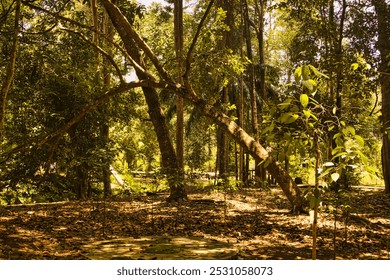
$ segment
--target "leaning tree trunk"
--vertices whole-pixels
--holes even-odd
[[[157,94],[155,88],[148,88],[143,88],[145,99],[149,109],[149,114],[151,118],[158,141],[160,149],[162,161],[162,165],[163,173],[167,175],[168,182],[170,190],[170,195],[168,199],[170,201],[177,201],[186,198],[186,194],[180,170],[179,165],[173,145],[169,136],[169,130],[165,118],[161,109],[160,102]]]
[[[382,97],[382,114],[383,128],[385,132],[383,136],[382,157],[382,167],[386,193],[390,195],[390,4],[387,4],[385,0],[372,0],[372,2],[375,7],[378,25],[378,42],[377,46],[381,54],[381,63],[380,70],[381,74],[380,81]]]
[[[148,108],[148,112],[152,122],[157,138],[161,154],[162,164],[162,171],[167,177],[170,192],[169,201],[178,201],[187,197],[184,186],[184,183],[180,175],[180,168],[176,153],[173,146],[170,135],[168,126],[160,104],[159,97],[155,88],[147,87],[142,87],[145,98]],[[144,80],[150,78],[143,70],[145,67],[139,51],[132,35],[133,30],[129,28],[130,24],[119,10],[111,1],[103,0],[103,4],[111,20],[113,25],[121,38],[127,53],[130,57],[134,59],[134,64],[138,64],[135,70],[139,79]]]
[[[281,163],[272,158],[264,147],[247,133],[226,115],[216,109],[201,98],[193,91],[191,86],[187,80],[186,82],[186,87],[176,91],[177,93],[183,95],[183,97],[190,101],[203,115],[209,118],[212,122],[216,124],[235,140],[240,146],[244,147],[255,160],[261,161],[265,162],[266,169],[269,173],[276,181],[280,186],[293,207],[293,212],[303,212],[303,203],[300,191],[291,177],[283,167]]]

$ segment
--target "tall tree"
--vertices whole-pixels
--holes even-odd
[[[375,8],[377,16],[378,32],[378,38],[377,47],[381,54],[380,75],[380,81],[382,97],[382,117],[383,129],[382,160],[382,167],[385,184],[385,192],[390,194],[390,5],[388,1],[384,0],[371,0]]]
[[[244,0],[244,10],[243,8],[245,22],[244,26],[244,30],[246,47],[246,53],[247,57],[250,62],[248,69],[249,87],[251,110],[251,116],[252,132],[256,141],[260,140],[259,139],[258,111],[257,100],[257,95],[255,78],[255,63],[253,55],[252,47],[252,43],[250,25],[251,21],[249,17],[248,4],[246,0]],[[259,161],[255,161],[255,175],[256,181],[260,181],[260,170]]]
[[[237,39],[235,27],[235,17],[234,0],[224,0],[222,1],[217,1],[216,6],[224,11],[225,15],[224,24],[226,27],[221,39],[217,43],[217,48],[223,51],[235,53],[237,51],[235,47],[236,39]],[[225,183],[228,178],[229,168],[230,142],[227,134],[223,130],[219,129],[217,131],[217,160],[219,175]],[[220,98],[220,102],[222,110],[225,114],[228,114],[228,106],[231,101],[230,98],[232,94],[233,85],[231,81],[228,81],[222,88],[220,92],[221,96]]]
[[[113,47],[111,43],[114,39],[114,31],[113,27],[105,10],[103,10],[102,21],[102,35],[106,36],[105,45],[109,57],[114,57]],[[102,177],[104,189],[104,197],[107,198],[111,196],[112,194],[110,175],[111,175],[111,163],[109,158],[104,158],[102,166]],[[103,56],[102,66],[103,70],[102,72],[103,76],[103,90],[106,91],[111,88],[111,66],[110,60],[105,56]],[[109,142],[110,134],[110,129],[109,120],[108,118],[102,123],[101,132],[102,141],[104,144],[105,148],[107,148]],[[106,114],[109,109],[108,103],[106,106],[102,107]]]
[[[237,102],[237,118],[239,127],[244,127],[244,118],[245,120],[244,111],[244,93],[245,95],[244,87],[244,73],[240,73],[239,82],[239,86]],[[245,34],[244,27],[246,26],[246,22],[244,12],[245,7],[244,6],[244,1],[242,0],[240,2],[240,31],[241,29],[240,36],[240,58],[242,59],[244,58],[244,54],[242,46],[244,46]],[[244,175],[245,161],[245,152],[243,147],[239,145],[238,154],[237,179],[240,182],[245,183],[247,179],[246,179]]]
[[[183,0],[174,0],[174,24],[175,44],[175,48],[177,64],[177,79],[178,83],[182,84],[183,54],[184,35],[183,24]],[[182,97],[178,95],[176,102],[177,115],[176,134],[176,150],[179,167],[182,174],[184,170],[184,101]],[[182,179],[185,178],[181,175]]]

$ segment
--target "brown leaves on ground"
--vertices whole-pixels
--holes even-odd
[[[308,215],[294,215],[289,213],[289,204],[279,189],[273,189],[269,191],[250,189],[244,189],[230,194],[216,193],[191,193],[188,200],[181,203],[165,203],[166,195],[129,197],[116,201],[81,201],[0,207],[0,259],[87,259],[85,245],[116,239],[140,239],[147,236],[181,238],[188,240],[211,240],[235,249],[235,258],[242,259],[310,259],[312,242],[310,219]],[[335,227],[335,215],[321,207],[318,226],[318,259],[347,259],[390,259],[390,199],[380,191],[361,189],[356,189],[351,192],[351,207],[348,215],[337,214]],[[194,254],[185,258],[199,259]],[[206,254],[204,258],[212,258]]]

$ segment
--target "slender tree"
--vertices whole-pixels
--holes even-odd
[[[237,114],[238,124],[240,127],[244,127],[244,118],[245,120],[244,111],[244,73],[240,73],[239,86],[237,105]],[[240,0],[240,31],[241,29],[240,36],[240,58],[242,59],[244,58],[244,54],[242,46],[244,46],[245,33],[244,28],[246,26],[246,22],[245,18],[244,9],[246,9],[245,5],[244,0]],[[243,147],[239,145],[238,156],[237,178],[240,182],[245,183],[247,179],[244,175],[245,157],[245,152]]]
[[[178,83],[182,83],[183,56],[184,31],[183,30],[183,0],[174,0],[174,24],[175,44],[175,48],[177,64],[177,79]],[[182,97],[178,95],[176,98],[177,119],[176,130],[176,150],[179,167],[182,174],[184,170],[184,101]],[[181,175],[182,179],[185,178]]]
[[[112,44],[109,42],[113,42],[114,36],[114,32],[113,27],[105,10],[103,10],[102,21],[102,33],[106,36],[107,40],[104,40],[105,44],[105,48],[109,57],[114,57],[113,48]],[[111,173],[110,166],[110,161],[107,157],[102,164],[102,175],[104,190],[104,197],[108,198],[112,195],[111,182],[110,177]],[[103,55],[103,72],[102,70],[103,78],[103,87],[104,91],[108,91],[111,87],[111,66],[110,59]],[[101,133],[102,141],[107,148],[110,136],[109,129],[109,121],[107,118],[103,124],[102,122]],[[108,103],[106,106],[102,107],[105,112],[109,111],[109,107]],[[116,3],[116,1],[113,2]]]

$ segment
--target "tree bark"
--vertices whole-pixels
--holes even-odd
[[[16,60],[18,45],[19,23],[20,16],[21,12],[21,0],[16,0],[15,14],[14,27],[13,31],[12,46],[9,63],[7,69],[5,80],[3,84],[1,89],[0,102],[0,143],[2,142],[3,138],[4,123],[6,107],[8,93],[9,93],[14,77]]]
[[[174,0],[174,24],[175,42],[175,46],[177,65],[177,82],[182,84],[183,60],[182,56],[183,48],[183,39],[184,35],[183,26],[183,0]],[[178,163],[182,179],[184,180],[184,101],[182,97],[178,95],[176,98],[176,113],[177,117],[176,130],[176,151]]]
[[[148,112],[152,122],[157,138],[161,154],[162,166],[162,171],[167,177],[170,190],[170,195],[167,201],[178,201],[187,197],[184,187],[184,183],[181,179],[179,166],[177,156],[172,143],[168,127],[160,103],[156,89],[152,87],[142,87],[145,98],[148,108]],[[121,38],[127,52],[141,68],[137,67],[135,68],[138,78],[143,79],[151,79],[143,69],[145,68],[137,45],[141,44],[146,54],[150,58],[150,53],[152,52],[149,48],[135,32],[130,24],[117,7],[111,1],[103,0],[103,4],[116,30]],[[153,63],[162,75],[167,79],[171,80],[169,76],[159,64],[158,59],[154,57],[151,59]]]
[[[217,42],[217,49],[223,50],[224,49],[234,50],[235,37],[234,12],[234,6],[232,0],[221,0],[217,2],[217,6],[222,8],[226,13],[225,24],[228,28],[223,34],[222,39]],[[218,129],[217,132],[217,169],[219,173],[218,177],[223,181],[224,186],[226,186],[229,175],[229,140],[224,130]],[[221,108],[225,108],[229,103],[229,95],[230,85],[228,84],[222,89],[221,94]],[[228,113],[226,109],[221,110],[226,114]]]
[[[92,37],[93,38],[92,40],[95,45],[100,45],[98,44],[99,38],[98,39],[99,30],[99,22],[98,17],[99,19],[98,12],[98,8],[96,0],[90,0],[91,9],[92,19],[93,30]]]
[[[244,74],[241,72],[239,80],[239,89],[237,101],[237,114],[238,124],[240,127],[244,127]],[[243,147],[239,146],[238,153],[237,179],[240,183],[244,184],[246,180],[244,176],[244,172],[245,156]],[[240,31],[241,29],[240,36],[240,58],[242,59],[244,58],[243,45],[244,47],[245,32],[244,28],[245,26],[244,5],[244,1],[242,0],[240,2]]]
[[[382,118],[384,135],[383,133],[382,158],[382,168],[385,185],[385,193],[390,194],[390,38],[390,4],[384,0],[371,0],[376,10],[378,27],[378,38],[377,47],[381,55],[380,76],[380,80],[382,99]]]

